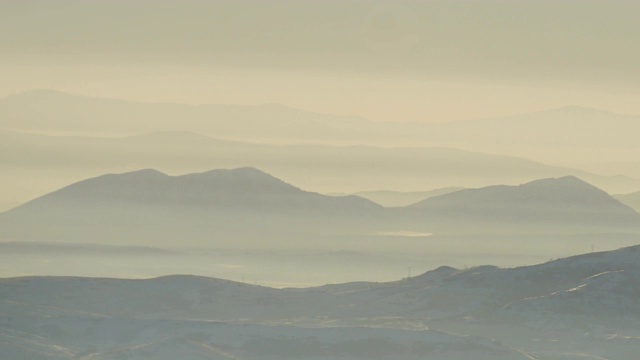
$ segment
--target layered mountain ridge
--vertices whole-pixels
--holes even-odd
[[[640,223],[640,215],[603,191],[575,177],[539,180],[518,186],[494,186],[477,189],[465,189],[433,197],[413,205],[401,208],[386,208],[359,196],[328,196],[303,190],[257,169],[246,167],[175,176],[148,169],[121,174],[109,174],[82,181],[36,199],[0,215],[0,235],[6,240],[22,240],[86,242],[91,238],[104,242],[150,245],[165,244],[176,238],[199,245],[224,244],[238,238],[258,242],[266,236],[315,239],[329,234],[350,237],[382,232],[413,231],[445,234],[466,228],[494,232],[507,227],[519,233],[530,233],[532,226],[547,231],[578,232],[593,228],[605,231],[634,231]]]

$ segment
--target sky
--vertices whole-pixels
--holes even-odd
[[[154,102],[255,104],[276,103],[324,113],[363,116],[376,121],[444,122],[516,114],[570,105],[588,106],[623,113],[640,114],[640,52],[638,12],[640,3],[631,1],[508,0],[324,1],[245,1],[195,1],[141,0],[135,1],[3,0],[0,9],[0,97],[36,88],[49,88],[78,94]]]

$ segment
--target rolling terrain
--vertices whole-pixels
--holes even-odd
[[[357,282],[309,288],[277,289],[216,279],[190,276],[173,276],[144,280],[132,280],[66,277],[35,277],[0,279],[0,331],[8,341],[0,342],[3,351],[18,357],[28,355],[38,359],[85,357],[89,359],[109,359],[117,355],[135,359],[141,356],[159,356],[170,350],[189,359],[206,354],[223,358],[256,358],[257,354],[295,358],[302,353],[328,359],[361,357],[413,359],[423,353],[438,359],[554,359],[602,358],[621,360],[640,349],[639,334],[636,328],[640,311],[637,304],[638,288],[637,280],[640,249],[636,246],[613,251],[587,254],[552,261],[538,265],[512,268],[488,266],[460,269],[445,266],[411,278],[389,282]],[[384,349],[397,349],[390,352],[376,349],[375,344],[385,344]],[[454,332],[456,337],[435,330]]]

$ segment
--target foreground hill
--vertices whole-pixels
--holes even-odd
[[[82,359],[91,360],[130,359],[190,360],[203,359],[304,359],[308,358],[328,360],[351,359],[385,359],[414,360],[427,358],[437,360],[526,360],[531,358],[506,346],[483,338],[459,336],[428,330],[416,331],[385,328],[347,327],[323,328],[308,328],[288,326],[272,326],[186,320],[161,320],[98,318],[87,316],[42,319],[14,318],[0,318],[0,330],[6,337],[0,344],[4,360],[36,359]]]
[[[329,360],[362,356],[385,359],[394,357],[386,350],[376,350],[375,344],[384,344],[385,349],[398,349],[399,359],[412,359],[420,354],[436,359],[521,359],[598,359],[624,360],[640,350],[640,309],[637,302],[640,246],[613,251],[581,255],[532,266],[505,269],[489,266],[460,269],[442,267],[409,279],[383,283],[361,282],[296,289],[277,289],[216,279],[190,276],[173,276],[144,280],[61,277],[27,277],[0,279],[0,331],[6,340],[0,342],[4,354],[41,354],[39,358],[70,358],[81,353],[99,359],[128,355],[157,354],[173,349],[181,354],[188,350],[230,354],[242,358],[254,358],[258,353],[266,356],[299,357],[301,350]],[[478,338],[458,337],[425,330],[425,327],[468,335],[496,338],[502,342],[487,342]]]
[[[278,289],[212,278],[180,275],[143,280],[67,277],[29,277],[0,279],[0,310],[4,315],[16,316],[21,314],[67,316],[87,315],[100,316],[187,319],[194,317],[199,319],[227,321],[244,319],[251,322],[294,321],[317,321],[330,324],[330,320],[357,321],[361,318],[393,323],[396,318],[419,320],[449,320],[469,316],[488,316],[520,301],[529,301],[537,297],[556,296],[558,292],[584,288],[583,296],[589,296],[593,301],[583,303],[574,312],[589,318],[600,319],[603,324],[613,319],[622,320],[640,316],[637,303],[617,300],[629,299],[638,288],[622,286],[627,283],[635,285],[637,272],[640,268],[640,245],[613,251],[594,253],[556,260],[537,265],[512,268],[500,268],[488,265],[466,269],[457,269],[445,266],[408,279],[382,283],[358,282],[309,288]],[[606,286],[599,285],[608,277],[617,279]],[[551,314],[546,312],[538,314],[543,319]],[[553,301],[574,301],[568,297]]]

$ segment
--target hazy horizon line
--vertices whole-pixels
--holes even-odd
[[[640,116],[640,113],[626,112],[616,111],[608,108],[578,105],[574,103],[569,103],[559,106],[543,107],[536,110],[523,110],[507,114],[491,116],[482,116],[465,119],[453,119],[445,121],[418,121],[412,120],[404,121],[376,120],[362,114],[344,114],[332,112],[318,111],[288,104],[284,102],[254,102],[250,103],[232,102],[206,102],[156,101],[133,99],[122,97],[93,95],[55,88],[36,87],[26,90],[22,90],[7,94],[0,97],[0,101],[16,97],[26,96],[37,93],[46,93],[79,98],[115,101],[137,104],[156,105],[169,105],[191,107],[222,106],[255,107],[264,107],[273,106],[282,107],[291,110],[301,111],[310,114],[334,116],[338,118],[347,118],[364,120],[375,123],[412,124],[438,125],[454,123],[465,123],[493,119],[498,119],[550,112],[571,110],[582,111],[599,112],[622,116],[627,116],[631,117]],[[427,119],[430,114],[424,114]]]

